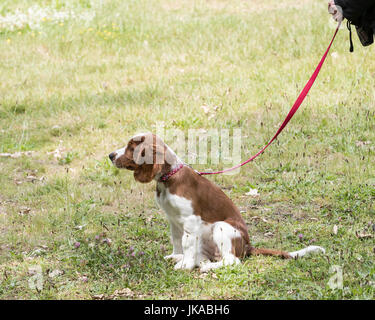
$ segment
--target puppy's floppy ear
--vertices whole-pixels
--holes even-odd
[[[144,164],[138,167],[134,172],[134,177],[136,181],[143,183],[148,183],[152,181],[155,178],[156,174],[160,172],[162,168],[160,167],[163,167],[159,164],[154,163],[156,164]]]
[[[134,179],[142,183],[147,183],[152,181],[158,172],[162,171],[162,166],[163,160],[160,164],[159,153],[160,146],[156,142],[156,137],[152,135],[147,135],[141,137],[139,141],[141,141],[134,150],[133,156],[135,163],[139,166],[134,172]]]

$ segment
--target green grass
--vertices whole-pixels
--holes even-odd
[[[156,299],[373,299],[375,291],[374,242],[375,206],[375,77],[374,46],[363,49],[355,35],[355,52],[350,55],[346,29],[341,30],[323,69],[304,104],[277,141],[255,162],[241,169],[241,174],[208,178],[223,188],[243,212],[253,244],[260,247],[296,250],[312,243],[326,248],[327,253],[299,260],[286,261],[267,257],[247,257],[240,266],[222,268],[202,277],[199,272],[173,271],[173,265],[163,260],[163,256],[170,252],[169,227],[164,214],[154,203],[154,185],[137,184],[130,173],[115,169],[108,161],[107,154],[120,147],[138,130],[154,131],[157,122],[163,121],[167,129],[212,128],[242,128],[242,160],[254,153],[270,139],[314,69],[332,37],[334,29],[323,2],[280,0],[229,1],[151,0],[71,1],[65,0],[13,1],[7,0],[0,3],[0,15],[28,10],[32,3],[61,11],[69,8],[77,13],[96,13],[91,21],[70,18],[61,23],[44,20],[37,31],[27,26],[16,30],[0,29],[0,153],[33,151],[32,155],[15,158],[0,157],[0,299],[90,299],[94,296],[115,297],[115,291],[130,287],[134,295],[120,298]],[[44,280],[42,291],[29,288],[29,267],[41,265]],[[343,268],[343,289],[332,290],[328,285],[333,264]],[[209,120],[201,105],[220,106],[214,120]],[[259,198],[245,196],[248,190],[255,187],[259,190]],[[52,278],[47,275],[53,270],[62,270],[62,274]],[[197,169],[208,169],[203,165],[193,165]],[[360,238],[363,232],[373,237]]]

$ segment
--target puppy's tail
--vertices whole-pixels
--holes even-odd
[[[298,258],[314,252],[320,252],[325,253],[325,249],[321,247],[317,246],[309,246],[305,248],[297,251],[291,252],[289,252],[278,250],[259,248],[250,247],[248,251],[248,255],[266,255],[277,256],[285,259]]]
[[[319,252],[323,252],[321,253],[325,254],[325,249],[319,246],[309,246],[305,248],[297,251],[291,252],[289,252],[289,254],[291,257],[292,258],[297,258],[302,257],[311,253]]]

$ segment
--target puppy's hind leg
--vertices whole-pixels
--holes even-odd
[[[214,224],[212,231],[212,236],[213,240],[219,251],[221,256],[221,260],[217,262],[210,262],[202,264],[200,270],[202,272],[206,272],[213,269],[228,265],[239,264],[240,260],[234,255],[234,249],[232,246],[232,240],[241,237],[240,232],[234,228],[229,224],[221,221]]]

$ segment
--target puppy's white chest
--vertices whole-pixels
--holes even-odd
[[[173,223],[176,224],[186,227],[194,228],[193,224],[194,225],[200,222],[200,217],[196,216],[193,209],[192,205],[192,201],[180,196],[173,194],[169,192],[168,188],[166,188],[161,184],[157,184],[158,191],[156,195],[156,200],[159,205],[166,213],[168,220]],[[191,224],[193,226],[187,226]]]

